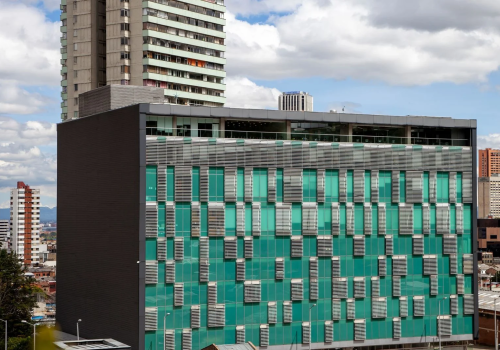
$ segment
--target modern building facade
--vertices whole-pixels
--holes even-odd
[[[11,249],[25,265],[30,265],[37,264],[39,260],[40,230],[40,190],[31,188],[23,182],[17,182],[17,187],[11,190],[10,203],[11,201],[10,214],[10,243]]]
[[[479,150],[479,177],[490,177],[500,174],[500,150],[491,149],[487,148],[483,150]]]
[[[80,336],[95,337],[110,336],[137,349],[200,349],[212,344],[251,343],[270,350],[289,349],[292,343],[303,349],[384,347],[435,342],[440,328],[443,342],[470,341],[478,334],[477,287],[476,182],[476,121],[444,118],[405,117],[192,107],[169,105],[140,104],[75,120],[58,125],[58,322],[64,332],[74,332],[75,314],[87,321]],[[464,146],[425,145],[425,129],[433,133],[436,127],[450,128]],[[375,134],[354,135],[352,130],[368,124],[408,136],[384,138]],[[291,124],[314,123],[314,127],[295,135]],[[413,128],[420,129],[418,140],[411,137]],[[88,221],[95,223],[93,231],[86,228]],[[437,141],[454,145],[455,139]]]
[[[9,221],[7,220],[0,220],[0,249],[8,249],[8,240],[10,236],[10,232]]]
[[[286,92],[282,93],[279,97],[278,105],[278,109],[284,111],[313,112],[313,96],[309,95],[309,93],[300,91],[296,91],[294,92]]]
[[[478,178],[478,200],[479,218],[500,218],[500,174],[496,174],[489,177],[482,177]]]
[[[223,0],[153,0],[149,1],[131,0],[61,0],[61,30],[62,120],[78,118],[79,104],[79,95],[92,89],[111,84],[150,86],[163,88],[166,102],[187,105],[224,106],[225,100],[224,94],[225,64],[225,8]]]

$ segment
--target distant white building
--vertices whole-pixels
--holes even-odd
[[[282,93],[279,97],[279,107],[278,105],[279,110],[288,111],[302,111],[313,112],[313,97],[306,92],[298,91],[294,91],[292,92],[286,92]]]
[[[10,231],[9,226],[9,220],[0,220],[0,249],[8,249],[8,245],[9,231]]]

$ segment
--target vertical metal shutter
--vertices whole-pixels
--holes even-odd
[[[292,258],[297,257],[302,257],[303,255],[303,237],[301,236],[292,236],[291,239],[291,256]]]
[[[212,305],[217,304],[217,282],[209,282],[207,286],[207,304]]]
[[[387,276],[387,267],[386,256],[379,256],[378,259],[378,275],[381,276]]]
[[[409,235],[413,234],[413,205],[407,205],[404,203],[400,203],[399,206],[399,234],[402,235]]]
[[[236,264],[236,281],[245,281],[245,274],[246,270],[245,263],[245,259],[237,259]]]
[[[275,302],[268,302],[268,323],[271,324],[276,324],[277,322],[277,303]]]
[[[284,184],[284,202],[291,203],[299,203],[303,201],[303,184],[302,169],[294,168],[284,168],[283,182]]]
[[[317,253],[318,257],[331,257],[333,253],[332,242],[332,236],[318,236],[317,239]]]
[[[236,202],[237,200],[237,168],[230,167],[226,167],[224,170],[224,198],[225,202]]]
[[[364,234],[367,235],[371,235],[372,233],[372,208],[371,203],[365,203],[364,206]]]
[[[437,227],[436,233],[439,234],[449,234],[450,232],[450,211],[449,204],[443,203],[438,203],[436,207],[436,229]]]
[[[392,279],[392,294],[394,297],[398,297],[401,296],[401,277],[399,276],[393,276]]]
[[[428,203],[424,203],[422,208],[423,210],[423,234],[430,234],[430,208]]]
[[[245,230],[246,232],[245,225],[245,203],[239,201],[236,205],[236,232],[237,236],[245,236]]]
[[[165,340],[164,338],[165,344],[165,350],[175,350],[175,330],[166,330],[165,333]]]
[[[167,166],[165,165],[158,165],[157,170],[158,168],[157,181],[157,193],[158,201],[161,202],[166,202],[166,198],[167,178],[166,174]]]
[[[199,237],[201,232],[201,206],[199,202],[192,202],[191,205],[191,236],[194,237]]]
[[[401,337],[401,319],[399,318],[393,318],[393,338],[396,339],[400,339]]]
[[[245,281],[244,284],[244,302],[247,303],[253,303],[257,302],[257,303],[261,301],[261,282],[256,280],[252,281]]]
[[[145,283],[148,284],[157,284],[158,282],[158,262],[156,261],[146,261],[146,265],[145,268],[146,272]]]
[[[165,283],[175,283],[175,261],[173,260],[167,260],[165,263]]]
[[[353,203],[347,203],[346,206],[346,235],[354,235],[354,208]]]
[[[192,330],[190,329],[183,329],[182,332],[182,350],[191,350],[192,348]]]
[[[276,203],[276,236],[291,236],[291,228],[292,220],[291,215],[292,211],[291,204],[287,203]]]
[[[247,258],[253,258],[253,237],[245,237],[244,240],[244,257]]]
[[[386,233],[386,208],[385,203],[379,203],[378,206],[378,234],[381,235],[385,235]]]
[[[331,321],[325,321],[324,330],[325,334],[324,341],[326,343],[332,343],[334,339],[333,338],[333,322]]]
[[[166,238],[158,238],[157,243],[157,260],[160,261],[165,261],[166,259]]]
[[[310,323],[308,322],[302,322],[302,344],[309,344],[311,340],[311,334]]]
[[[284,259],[282,258],[276,258],[275,263],[275,279],[279,280],[283,280],[284,278],[285,271],[284,270]]]
[[[236,342],[237,344],[241,344],[245,343],[245,326],[243,325],[241,325],[236,327]]]
[[[388,255],[393,255],[393,236],[391,235],[386,235],[385,238],[385,254]]]
[[[318,270],[318,258],[316,257],[310,257],[309,262],[309,277],[312,278],[317,278],[319,277]]]
[[[386,318],[387,316],[387,301],[385,297],[379,298],[381,297],[377,298],[372,298],[372,318]]]
[[[268,325],[261,325],[260,328],[260,346],[265,347],[267,347],[269,344],[269,330]]]
[[[406,276],[407,274],[407,260],[406,256],[402,255],[398,255],[400,256],[393,256],[392,259],[392,263],[393,267],[392,268],[394,277],[395,276]]]
[[[462,204],[458,203],[456,205],[456,232],[459,236],[460,235],[464,233],[464,225],[463,212],[463,208]]]
[[[407,317],[408,315],[408,301],[406,296],[399,298],[400,313],[400,317]]]
[[[414,296],[413,299],[413,303],[414,315],[412,316],[421,317],[425,316],[425,300],[424,296]]]
[[[165,206],[165,227],[166,237],[174,237],[175,235],[175,204],[174,202],[167,202]]]
[[[413,235],[412,242],[413,240],[413,254],[416,255],[423,255],[424,253],[424,236],[422,235]]]
[[[208,282],[209,280],[209,265],[210,267],[209,260],[207,259],[200,259],[199,268],[200,269],[199,274],[199,281],[202,282]]]
[[[472,294],[468,294],[463,296],[464,304],[464,314],[474,314],[475,309],[474,306],[474,295]]]
[[[332,297],[335,298],[344,299],[348,297],[348,282],[346,278],[332,278]]]
[[[268,171],[268,202],[276,202],[277,198],[277,169],[275,168],[269,168]]]
[[[443,316],[438,316],[438,335],[443,336],[451,336],[452,334],[452,317],[447,315],[441,315]]]
[[[355,236],[353,237],[354,251],[354,256],[364,256],[365,254],[365,237],[363,236]]]
[[[158,210],[157,203],[155,202],[147,202],[146,205],[146,237],[149,238],[156,238],[158,235]]]
[[[183,306],[184,304],[184,284],[182,283],[175,283],[174,286],[174,306]]]
[[[457,199],[457,173],[455,172],[450,172],[449,175],[449,202],[452,203],[456,203]]]
[[[463,274],[473,274],[474,272],[473,255],[471,254],[464,254],[463,257]]]
[[[457,252],[457,235],[447,234],[443,236],[443,254],[447,255],[452,254],[456,254]]]
[[[438,295],[439,293],[439,285],[438,276],[436,275],[431,275],[430,278],[430,295]]]
[[[457,287],[456,285],[457,290],[457,294],[463,295],[464,293],[465,288],[464,287],[464,275],[462,274],[457,274],[456,277],[456,281]]]
[[[326,201],[325,200],[325,169],[318,169],[317,172],[317,201],[321,203]]]
[[[225,325],[225,305],[223,304],[219,304],[215,305],[208,305],[208,318],[207,327],[209,328],[220,327],[224,327]]]
[[[436,255],[424,255],[423,258],[423,265],[424,263],[423,270],[423,275],[434,275],[438,274],[437,257]]]
[[[367,339],[366,338],[366,324],[364,319],[358,319],[360,320],[355,320],[354,323],[355,340],[358,341]]]
[[[332,257],[332,277],[340,277],[341,273],[340,258],[341,257]]]
[[[227,259],[236,259],[237,257],[237,237],[225,237],[224,240],[224,258]]]
[[[400,195],[400,174],[399,170],[393,170],[392,173],[391,185],[392,193],[392,202],[395,203],[399,203]]]
[[[450,314],[453,315],[458,315],[459,306],[458,305],[458,296],[456,295],[450,295]]]
[[[458,266],[457,255],[455,254],[451,254],[449,258],[450,260],[450,275],[459,273],[458,272]]]
[[[318,300],[319,298],[319,286],[318,279],[316,278],[310,278],[309,281],[309,292],[310,294],[309,299],[312,300]]]
[[[303,300],[303,280],[301,279],[292,279],[291,282],[291,300],[294,301],[299,300]]]
[[[192,167],[182,166],[175,166],[174,177],[175,175],[175,188],[174,186],[175,194],[175,200],[178,202],[191,202],[192,198]]]
[[[378,277],[372,277],[371,280],[371,293],[372,297],[380,297],[380,278]]]
[[[148,331],[153,331],[157,330],[157,307],[146,307],[145,310],[145,330]]]
[[[199,240],[199,253],[200,259],[208,259],[209,257],[209,238],[207,237],[200,237]]]
[[[252,203],[252,235],[255,236],[260,236],[261,234],[261,203],[259,202],[256,202]]]
[[[208,202],[209,200],[209,168],[206,166],[200,166],[200,202]]]
[[[183,260],[184,258],[184,238],[182,237],[176,237],[174,240],[174,259],[178,261]]]
[[[375,203],[379,201],[379,171],[377,170],[371,170],[371,202]]]
[[[339,299],[332,299],[332,319],[335,320],[340,320],[341,318],[341,300]]]
[[[208,202],[208,235],[212,237],[217,236],[225,236],[225,203]]]
[[[251,168],[245,167],[244,172],[244,201],[248,203],[253,201],[253,168]]]
[[[359,203],[363,203],[364,201],[364,193],[365,187],[364,189],[365,177],[365,171],[363,170],[354,170],[353,176],[354,178],[354,202]]]
[[[317,203],[302,203],[302,235],[318,235],[318,220],[317,207]]]
[[[406,171],[406,197],[407,203],[423,203],[423,172],[419,171]]]
[[[430,203],[437,203],[437,172],[435,171],[430,171],[429,174],[429,199]]]
[[[292,302],[288,301],[284,301],[283,304],[283,323],[291,323],[292,321]]]
[[[363,277],[354,277],[354,298],[365,298],[366,294],[365,278]]]
[[[463,203],[472,203],[473,199],[473,195],[472,186],[473,183],[472,172],[463,172],[462,177],[462,193]]]
[[[355,319],[356,315],[355,308],[355,300],[353,299],[347,299],[346,303],[347,307],[347,319]]]
[[[345,169],[340,169],[339,172],[339,202],[343,202],[343,203],[347,202],[347,170]]]
[[[340,212],[339,203],[332,203],[332,235],[339,235],[340,233]]]
[[[200,328],[201,324],[201,319],[200,306],[198,305],[193,305],[195,306],[191,306],[191,328],[194,329]]]

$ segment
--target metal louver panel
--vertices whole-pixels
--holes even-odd
[[[212,305],[218,304],[217,303],[217,282],[209,282],[207,286],[207,304]]]
[[[385,254],[388,255],[393,255],[393,236],[391,235],[386,235],[385,238]]]
[[[421,317],[425,316],[425,300],[424,296],[417,296],[413,297],[413,303],[414,315],[412,316]]]
[[[282,258],[276,258],[275,263],[275,279],[278,280],[283,280],[284,278],[285,273],[284,268],[284,259]]]
[[[165,261],[166,259],[166,238],[158,238],[157,243],[157,260],[160,261]]]
[[[175,350],[175,330],[165,330],[165,350]]]
[[[355,320],[354,322],[354,326],[355,340],[358,341],[365,340],[366,338],[366,324],[364,319],[360,319],[362,320]]]
[[[267,325],[261,325],[260,328],[260,346],[263,347],[267,347],[269,344],[269,326]]]
[[[443,316],[438,316],[438,335],[442,337],[445,336],[451,336],[452,334],[452,317],[447,315],[441,315]]]
[[[207,326],[210,328],[220,327],[224,327],[225,325],[225,305],[223,304],[219,304],[215,305],[209,305],[207,315],[208,313],[208,319]]]
[[[443,254],[447,255],[452,254],[456,254],[457,252],[457,235],[447,234],[443,236]]]
[[[348,282],[346,278],[332,278],[332,297],[335,298],[344,299],[348,297]]]
[[[174,306],[183,306],[184,304],[184,284],[182,283],[175,283],[174,288]]]
[[[400,313],[400,317],[407,317],[408,315],[408,302],[407,297],[400,297],[399,299]]]
[[[472,254],[464,254],[463,257],[463,274],[472,274],[474,273],[473,256]]]
[[[452,203],[456,203],[457,199],[457,173],[455,172],[450,172],[449,175],[449,202]]]
[[[430,295],[438,295],[439,287],[438,275],[431,275],[430,278]]]
[[[173,260],[167,260],[165,263],[165,283],[169,284],[170,283],[175,283],[175,261]]]
[[[318,300],[319,298],[319,283],[317,278],[310,278],[309,281],[309,292],[310,294],[309,299],[312,300]]]
[[[416,255],[423,255],[424,253],[424,236],[422,235],[414,235],[412,239],[413,247],[413,254]]]
[[[225,204],[223,203],[209,202],[208,207],[208,234],[210,237],[223,236],[225,235]]]
[[[405,205],[404,203],[400,203],[399,206],[399,234],[402,235],[409,235],[413,234],[413,205]]]
[[[303,280],[301,279],[292,279],[291,282],[291,300],[294,301],[299,300],[303,300]]]
[[[245,236],[245,203],[239,201],[236,205],[236,232],[237,236]]]
[[[379,256],[378,259],[378,275],[381,276],[387,276],[387,267],[386,256]]]
[[[155,202],[147,202],[146,205],[146,238],[156,238],[158,235],[158,210],[157,203]]]
[[[293,258],[298,257],[302,257],[303,255],[303,237],[301,236],[292,236],[291,239],[291,257]]]
[[[378,277],[372,277],[371,280],[371,293],[372,297],[380,297],[380,278]]]
[[[236,281],[245,281],[246,271],[245,263],[245,259],[237,259],[236,264]]]
[[[392,173],[391,185],[392,193],[392,202],[395,203],[399,203],[400,195],[400,172],[397,170],[393,170]]]
[[[435,171],[430,171],[429,174],[429,199],[430,203],[436,203],[437,201],[437,172]]]
[[[209,238],[207,237],[200,237],[199,240],[199,255],[200,259],[208,259],[209,257]]]
[[[244,240],[244,257],[248,259],[251,258],[253,258],[253,237],[245,237]]]
[[[364,206],[364,234],[367,235],[371,235],[372,233],[372,208],[370,203],[365,203]]]
[[[292,321],[292,302],[288,301],[284,301],[283,304],[283,323],[291,323]]]
[[[276,324],[277,322],[277,303],[275,302],[268,302],[268,323],[271,324]]]
[[[244,201],[248,203],[253,201],[253,168],[247,168],[247,166],[244,170]]]
[[[458,304],[458,300],[459,300],[457,295],[450,295],[450,314],[453,315],[458,315],[459,308]]]
[[[224,170],[224,198],[225,202],[236,202],[237,200],[237,168],[230,167],[226,167]]]
[[[394,297],[398,297],[401,296],[401,277],[399,276],[393,276],[392,279],[392,294]]]
[[[375,203],[379,201],[379,171],[377,170],[371,170],[371,202]]]
[[[386,318],[387,316],[387,301],[385,297],[381,298],[372,298],[372,318]]]
[[[393,318],[393,338],[396,339],[400,339],[401,337],[401,319],[399,318]]]
[[[464,279],[464,275],[462,274],[457,274],[456,277],[456,281],[457,287],[456,285],[457,290],[457,294],[463,295],[464,293],[465,295]]]
[[[338,277],[340,277],[341,273],[340,258],[341,257],[332,257],[332,276],[333,278]]]
[[[261,234],[261,203],[259,202],[256,202],[252,203],[252,235],[255,236],[260,236]]]
[[[174,170],[175,180],[175,188],[174,186],[175,194],[175,198],[176,202],[191,202],[192,198],[192,167],[182,166],[175,166],[175,172]]]
[[[276,202],[277,196],[277,172],[276,168],[269,168],[268,171],[268,202]]]
[[[406,197],[407,203],[423,203],[423,173],[420,171],[406,171]]]
[[[158,149],[160,145],[156,137],[152,138],[153,137],[147,137],[146,140],[146,164],[149,165],[157,165],[158,163]]]
[[[174,259],[177,261],[179,261],[184,259],[184,238],[182,237],[176,237],[174,240]]]
[[[439,203],[438,203],[436,207],[436,233],[439,234],[449,234],[450,232],[450,211],[449,204]]]
[[[354,251],[354,256],[364,256],[365,254],[365,237],[363,236],[355,236],[353,237]]]
[[[345,169],[340,169],[339,172],[339,202],[343,203],[347,202],[347,170]]]
[[[436,255],[424,255],[423,258],[423,275],[434,275],[438,274],[437,257]]]
[[[385,235],[386,233],[386,208],[385,203],[379,203],[378,206],[378,234],[381,235]]]
[[[464,233],[464,229],[463,208],[462,204],[458,203],[456,205],[456,234],[459,235],[463,234]]]
[[[474,304],[474,295],[472,294],[468,294],[463,296],[464,306],[464,314],[466,315],[470,314],[474,314],[475,309]]]
[[[145,330],[148,331],[155,331],[157,328],[157,316],[158,310],[157,312],[157,307],[146,307],[145,310]]]
[[[159,202],[166,202],[167,175],[166,177],[167,166],[163,165],[158,165],[157,170],[158,171],[157,178],[157,198]]]
[[[472,203],[473,199],[473,193],[472,189],[473,181],[472,172],[463,172],[462,177],[462,193],[463,203]]]
[[[192,330],[190,329],[183,329],[182,332],[182,350],[191,350],[192,348]]]
[[[227,237],[225,238],[224,239],[224,258],[227,259],[236,259],[237,257],[237,237]]]
[[[331,257],[333,253],[332,238],[332,236],[318,236],[317,239],[317,256],[320,257]]]
[[[341,318],[341,300],[339,299],[332,299],[332,319],[335,320],[340,320]]]
[[[199,237],[201,232],[201,206],[199,202],[192,202],[191,205],[191,236],[194,237]]]
[[[347,203],[346,206],[346,235],[354,235],[354,208],[353,203]]]
[[[311,257],[309,260],[309,277],[312,278],[317,278],[319,277],[318,270],[318,258],[316,257]]]
[[[209,168],[205,166],[200,166],[200,202],[205,202],[205,203],[209,201]]]
[[[457,255],[455,254],[451,254],[449,258],[450,260],[450,265],[449,267],[450,271],[450,275],[459,273],[458,272],[458,264]]]
[[[364,201],[365,179],[365,171],[363,170],[354,170],[353,174],[354,182],[354,202],[359,203],[363,203]]]
[[[173,202],[167,202],[165,206],[165,227],[166,237],[174,237],[175,235],[175,203]]]
[[[355,300],[353,299],[347,299],[346,303],[347,309],[347,319],[355,319],[356,312],[355,311]]]
[[[209,280],[209,260],[207,259],[200,259],[199,266],[199,281],[202,282],[208,282]]]
[[[364,298],[366,297],[366,293],[365,278],[363,277],[355,277],[354,280],[354,298]]]
[[[200,306],[198,305],[193,305],[195,306],[191,306],[191,328],[193,329],[200,328],[201,324],[201,319]]]
[[[317,201],[321,203],[326,201],[325,200],[325,170],[323,169],[318,169],[317,172]]]
[[[317,207],[317,203],[302,203],[302,235],[318,235],[318,220]]]
[[[324,328],[325,335],[324,342],[327,343],[332,343],[334,339],[333,336],[333,322],[331,321],[325,321],[325,330]]]
[[[296,168],[285,168],[283,177],[284,189],[284,202],[289,203],[301,203],[303,200],[303,187],[302,189],[303,184],[302,169]]]
[[[261,282],[259,281],[245,281],[244,284],[244,302],[247,303],[257,303],[261,301]]]
[[[302,325],[302,344],[309,344],[311,341],[311,334],[310,323],[308,322],[303,322]]]
[[[423,234],[430,234],[430,208],[428,203],[424,203],[422,207],[423,213]]]
[[[241,325],[243,326],[237,326],[236,329],[236,342],[237,344],[241,344],[245,343],[245,326]]]
[[[339,203],[332,203],[332,235],[339,235],[340,233],[340,212]]]
[[[291,236],[291,231],[292,217],[291,219],[292,208],[290,203],[276,203],[276,236]]]
[[[406,276],[407,274],[407,260],[406,256],[402,255],[398,255],[400,256],[394,256],[392,257],[393,273],[394,276]]]
[[[157,284],[158,282],[158,262],[156,261],[146,261],[145,272],[146,272],[145,281],[146,284]]]

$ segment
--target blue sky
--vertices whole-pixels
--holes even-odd
[[[484,0],[477,1],[453,0],[408,2],[385,0],[383,4],[361,0],[240,0],[227,2],[227,73],[227,105],[231,107],[275,108],[280,91],[307,91],[313,95],[316,111],[340,110],[345,106],[345,112],[399,115],[422,115],[477,119],[480,146],[500,147],[500,120],[497,116],[500,105],[500,4]],[[8,189],[20,180],[42,189],[42,205],[56,206],[56,123],[60,122],[59,21],[59,0],[0,0],[0,45],[4,52],[0,57],[0,156],[0,207],[8,207]],[[22,11],[25,21],[15,20]]]

